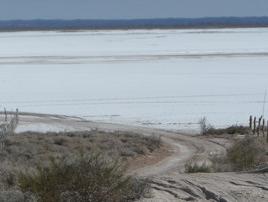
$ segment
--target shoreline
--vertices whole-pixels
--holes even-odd
[[[142,27],[124,28],[120,27],[116,28],[72,28],[65,29],[59,28],[43,28],[45,29],[40,28],[36,28],[8,29],[4,29],[0,28],[0,33],[4,33],[9,32],[7,33],[18,32],[39,32],[43,31],[48,32],[79,32],[86,31],[84,32],[91,31],[123,31],[142,30],[146,30],[150,31],[159,30],[205,30],[222,29],[220,30],[229,29],[254,29],[258,28],[263,29],[268,28],[268,25],[265,25],[261,26],[188,26],[180,27],[182,26],[174,27],[168,27],[170,26],[164,27]]]

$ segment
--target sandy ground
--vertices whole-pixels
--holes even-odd
[[[268,174],[230,173],[210,173],[188,174],[184,173],[184,166],[186,161],[197,155],[201,161],[207,159],[209,155],[225,152],[228,141],[224,139],[209,139],[180,134],[163,130],[105,123],[91,122],[80,118],[54,115],[34,114],[24,114],[20,115],[20,122],[16,132],[21,132],[29,130],[41,132],[52,131],[70,131],[93,130],[97,129],[105,131],[130,131],[147,135],[155,134],[161,136],[163,141],[168,145],[169,150],[167,155],[163,155],[163,159],[147,164],[145,163],[138,168],[131,171],[131,174],[152,178],[152,198],[144,199],[143,202],[160,201],[160,202],[177,201],[217,201],[221,202],[232,201],[252,201],[259,202],[268,201]]]

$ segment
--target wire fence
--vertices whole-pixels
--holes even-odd
[[[261,115],[258,119],[256,116],[250,116],[249,119],[249,123],[250,135],[256,136],[259,137],[261,136],[266,137],[266,141],[268,144],[268,119],[266,122],[266,119],[262,116]]]

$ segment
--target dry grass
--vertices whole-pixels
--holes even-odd
[[[203,159],[194,158],[189,161],[185,164],[185,172],[189,173],[208,172],[223,172],[244,171],[248,171],[258,169],[259,167],[263,168],[268,166],[268,145],[266,142],[264,137],[250,137],[247,136],[234,140],[234,143],[227,150],[226,154],[219,154],[208,157],[208,159]]]
[[[237,139],[229,149],[227,149],[227,152],[225,156],[216,156],[211,158],[212,164],[212,169],[214,172],[218,172],[241,171],[246,171],[258,169],[259,166],[263,166],[268,165],[268,145],[265,141],[265,138],[249,137],[245,136],[247,137],[241,139]]]
[[[249,137],[244,138],[244,139],[236,141],[231,148],[228,149],[227,154],[227,161],[231,163],[232,169],[236,171],[253,169],[262,164],[266,163],[268,159],[267,158],[268,145],[263,138]]]

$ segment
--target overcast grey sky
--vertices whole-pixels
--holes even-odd
[[[93,19],[109,19],[144,18],[156,18],[179,17],[201,17],[232,16],[268,16],[268,0],[0,0],[0,20],[13,19]]]

